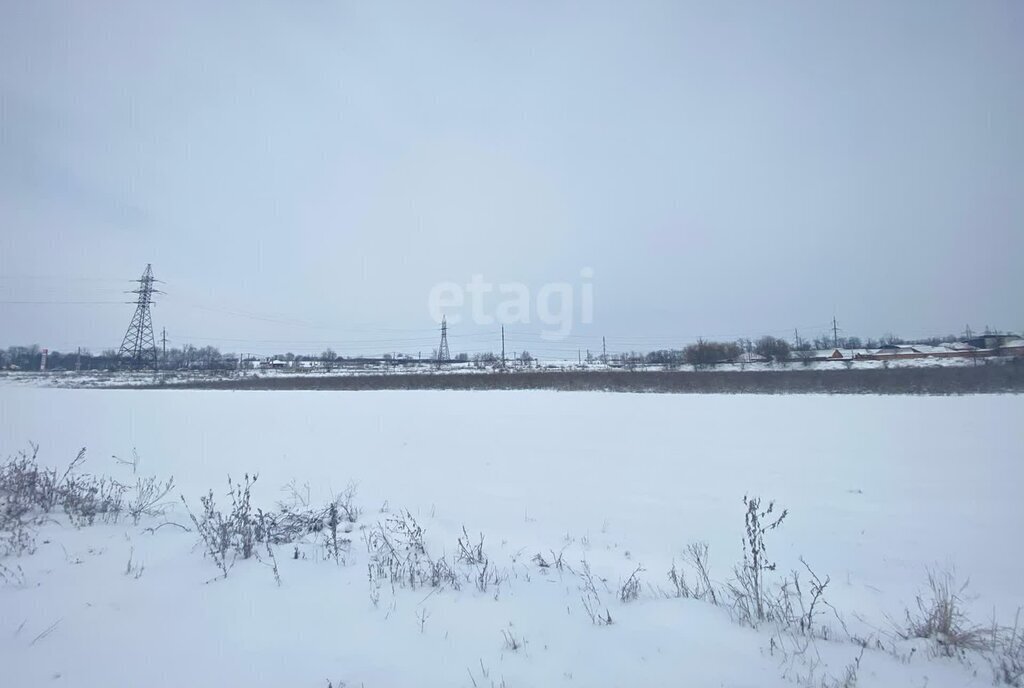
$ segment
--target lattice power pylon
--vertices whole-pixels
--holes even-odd
[[[155,280],[153,276],[151,264],[147,264],[145,271],[139,281],[139,287],[127,293],[137,294],[136,311],[123,339],[118,355],[120,361],[134,369],[150,368],[157,370],[157,351],[150,310],[153,300],[153,294],[162,293],[154,288]]]
[[[441,327],[441,338],[437,353],[437,362],[438,364],[450,362],[450,353],[447,336],[447,330],[446,317],[443,317]]]

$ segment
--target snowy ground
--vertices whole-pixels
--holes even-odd
[[[825,592],[853,635],[873,641],[861,660],[856,686],[991,686],[993,673],[980,655],[961,660],[933,656],[928,642],[895,640],[890,619],[901,622],[931,567],[954,569],[970,582],[970,610],[979,623],[1010,623],[1024,600],[1024,557],[1019,546],[1024,476],[1024,397],[1015,395],[948,397],[646,395],[538,392],[232,392],[51,389],[0,384],[0,458],[37,441],[41,462],[64,467],[84,445],[89,458],[81,470],[132,481],[132,469],[110,458],[139,455],[138,475],[172,476],[192,507],[211,488],[223,502],[228,477],[259,472],[253,502],[266,508],[287,497],[281,486],[308,483],[312,502],[328,500],[354,480],[361,509],[343,565],[327,558],[318,542],[277,548],[281,587],[266,564],[239,560],[222,581],[194,535],[171,525],[148,531],[166,520],[191,525],[179,501],[165,517],[74,529],[61,516],[39,528],[36,553],[0,560],[24,575],[0,585],[0,686],[297,686],[596,686],[639,685],[748,686],[830,685],[861,652],[828,616],[835,640],[818,640],[802,655],[769,623],[756,630],[735,623],[726,609],[701,601],[668,597],[668,571],[690,541],[708,542],[712,578],[723,585],[742,556],[743,494],[777,500],[791,515],[765,539],[779,576],[806,561],[831,582]],[[383,586],[373,604],[363,534],[405,508],[423,526],[432,555],[454,555],[463,524],[507,580],[483,594],[467,583],[461,591]],[[594,573],[601,604],[614,617],[611,626],[594,626],[583,607],[579,573],[585,560]],[[641,597],[627,604],[618,600],[618,587],[640,565]],[[531,558],[554,551],[574,570],[538,567]],[[512,650],[502,631],[524,644]]]

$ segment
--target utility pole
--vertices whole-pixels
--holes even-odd
[[[501,329],[502,353],[502,366],[504,369],[506,360],[505,357],[505,336],[504,327],[502,324]]]
[[[166,364],[166,358],[167,354],[166,345],[167,340],[166,335],[166,328],[162,328],[162,354],[163,360]]]
[[[799,350],[801,349],[801,342],[799,334],[797,329],[794,329],[794,344],[796,349]]]
[[[606,340],[604,336],[602,336],[602,362],[607,364],[607,357]]]
[[[582,363],[582,356],[581,349],[578,349],[578,365],[581,365]]]
[[[838,343],[837,330],[838,332],[837,324],[835,316],[833,318],[833,334],[834,348],[838,348]]]

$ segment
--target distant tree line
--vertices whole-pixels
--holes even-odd
[[[237,367],[238,354],[223,354],[214,346],[197,347],[187,345],[181,348],[168,349],[165,357],[159,350],[158,359],[160,369],[170,369],[225,370]],[[80,351],[64,352],[51,349],[47,354],[46,369],[58,371],[80,370],[115,370],[123,366],[118,358],[116,349],[108,349],[96,354],[85,348]],[[13,346],[0,350],[0,369],[9,370],[39,370],[42,362],[42,349],[37,345],[29,346]]]
[[[793,342],[769,335],[755,340],[717,341],[701,339],[680,349],[663,349],[646,352],[632,351],[600,356],[587,352],[587,363],[600,361],[631,368],[647,365],[660,365],[671,368],[686,364],[698,367],[707,367],[749,359],[782,362],[793,360],[810,361],[816,351],[831,349],[835,346],[842,349],[875,349],[891,345],[917,344],[934,346],[963,339],[954,335],[908,340],[889,333],[878,339],[862,339],[856,336],[838,337],[827,334],[804,340],[796,334]],[[171,370],[229,370],[238,367],[239,355],[234,353],[221,353],[216,346],[186,346],[158,352],[159,368]],[[114,370],[122,367],[115,349],[107,349],[97,354],[84,349],[73,352],[48,351],[47,370],[75,370],[77,365],[83,370]],[[37,345],[0,348],[0,370],[39,370],[43,350]],[[317,361],[330,369],[344,359],[329,347],[319,355],[308,356],[289,352],[259,358],[286,362],[296,366],[303,361]],[[501,357],[493,352],[470,354],[462,353],[453,356],[453,361],[474,363],[479,367],[493,366],[501,361]],[[419,360],[436,360],[437,353],[434,349],[428,359],[403,353],[385,353],[379,358],[352,358],[348,361],[381,360],[386,362],[407,363]],[[529,352],[525,352],[509,358],[506,363],[529,367],[535,359]],[[985,327],[985,334],[996,334],[990,328]]]

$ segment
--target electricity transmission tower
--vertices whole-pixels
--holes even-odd
[[[441,338],[437,353],[437,364],[446,363],[450,361],[450,353],[447,336],[447,330],[446,317],[443,317],[441,327]]]
[[[157,352],[150,311],[154,293],[161,293],[153,287],[155,282],[152,271],[151,264],[147,264],[145,271],[140,279],[136,280],[139,284],[139,288],[126,292],[137,294],[136,311],[126,332],[118,354],[118,359],[134,369],[148,368],[157,369]]]

